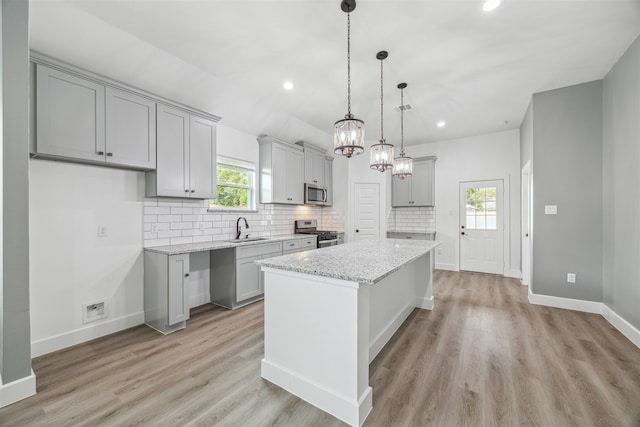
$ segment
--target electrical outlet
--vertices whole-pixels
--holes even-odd
[[[107,237],[107,226],[105,225],[98,225],[98,237]]]
[[[557,213],[557,205],[545,205],[545,215],[556,215]]]
[[[576,274],[574,273],[568,273],[567,276],[567,282],[570,283],[576,283]]]
[[[106,301],[102,301],[98,302],[87,304],[82,305],[83,315],[83,323],[87,323],[102,319],[108,316]]]

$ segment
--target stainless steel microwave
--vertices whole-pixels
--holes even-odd
[[[305,183],[304,187],[305,191],[305,204],[314,205],[327,205],[328,198],[327,187],[321,186],[314,184],[309,184]]]

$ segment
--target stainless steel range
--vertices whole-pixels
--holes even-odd
[[[317,230],[317,220],[312,219],[310,220],[296,220],[295,223],[295,230],[294,230],[296,234],[312,234],[318,236],[317,241],[318,248],[336,245],[338,244],[337,233],[336,231]]]

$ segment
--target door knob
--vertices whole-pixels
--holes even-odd
[[[356,231],[357,234],[359,231],[359,229],[354,230]]]

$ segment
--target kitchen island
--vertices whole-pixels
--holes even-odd
[[[360,426],[372,409],[372,389],[369,385],[369,364],[415,308],[433,309],[431,256],[434,248],[441,242],[386,239],[378,241],[364,241],[262,260],[258,261],[264,274],[265,292],[265,354],[261,367],[262,377],[351,425]]]

